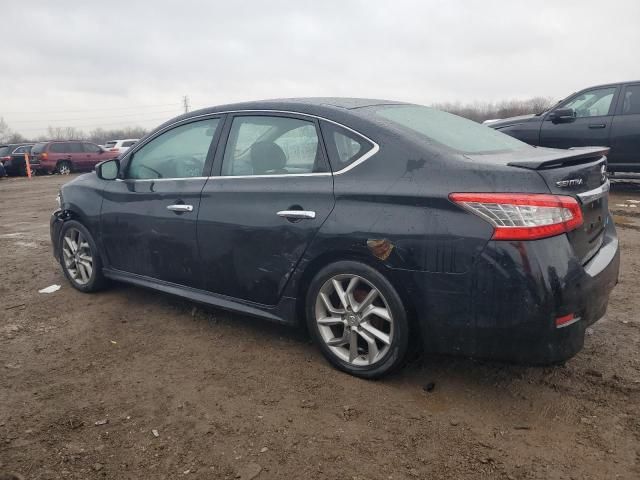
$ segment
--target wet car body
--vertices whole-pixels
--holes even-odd
[[[246,103],[210,108],[176,118],[145,137],[120,159],[120,171],[125,171],[130,157],[156,135],[195,119],[219,118],[201,178],[149,181],[103,180],[93,173],[76,178],[61,189],[61,206],[51,218],[51,239],[58,256],[63,225],[71,218],[81,222],[95,238],[106,277],[175,294],[200,302],[286,324],[298,324],[304,316],[304,297],[315,274],[325,265],[340,260],[355,260],[376,269],[395,287],[410,318],[414,336],[420,338],[428,351],[540,364],[561,362],[581,349],[586,327],[604,315],[610,292],[618,279],[619,251],[616,232],[607,207],[608,180],[602,175],[607,150],[595,148],[571,152],[531,147],[511,152],[469,153],[448,148],[378,114],[383,109],[404,105],[396,102],[355,99],[297,99]],[[327,171],[307,175],[221,176],[221,164],[232,121],[242,115],[302,118],[313,123],[321,134]],[[450,199],[454,192],[564,195],[578,199],[585,222],[573,231],[533,240],[495,240],[493,226]],[[347,129],[370,143],[363,157],[343,168],[337,169],[329,142],[331,128]],[[314,210],[314,219],[290,221],[279,217],[276,212],[301,208]],[[193,213],[177,215],[164,206],[181,202],[194,206]]]

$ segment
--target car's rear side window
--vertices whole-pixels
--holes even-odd
[[[68,147],[67,149],[67,144],[63,143],[52,143],[49,149],[51,153],[65,153],[69,151]]]
[[[317,173],[328,171],[319,144],[319,139],[314,122],[293,118],[269,116],[239,116],[234,118],[225,150],[222,168],[222,176],[279,175]]]
[[[358,134],[329,122],[321,121],[321,127],[328,152],[333,172],[342,170],[355,162],[361,158],[373,148],[373,144]]]
[[[125,141],[127,142],[123,142],[122,147],[130,147],[136,143],[136,141]]]
[[[84,152],[89,153],[98,153],[102,150],[98,146],[92,143],[83,143],[83,146]]]
[[[68,144],[67,151],[68,151],[72,152],[70,153],[83,153],[84,149],[82,143],[78,142],[71,142]]]
[[[529,145],[514,138],[491,128],[449,113],[426,107],[414,105],[396,105],[392,106],[376,107],[376,115],[389,121],[393,124],[409,130],[418,134],[428,141],[464,153],[482,153],[516,151],[531,148]]]
[[[626,87],[623,99],[622,114],[625,115],[640,114],[640,84],[635,85],[630,85]]]
[[[47,144],[45,143],[38,143],[34,145],[31,151],[31,153],[36,154],[38,154],[44,151]]]
[[[105,148],[113,148],[116,144],[118,142],[114,141],[109,141],[111,142],[107,142],[104,144]]]

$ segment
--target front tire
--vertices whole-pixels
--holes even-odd
[[[353,261],[341,261],[329,265],[320,271],[311,282],[306,299],[306,316],[309,332],[329,362],[337,368],[358,377],[371,379],[383,376],[402,366],[407,356],[409,344],[409,325],[406,312],[400,297],[392,285],[380,272],[365,264]]]
[[[85,293],[98,291],[105,286],[106,280],[102,272],[102,262],[95,243],[90,233],[81,223],[74,220],[68,220],[63,225],[61,230],[58,255],[64,274],[74,288]]]

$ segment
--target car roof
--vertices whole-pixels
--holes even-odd
[[[271,99],[251,101],[213,106],[190,112],[182,116],[187,117],[211,113],[232,111],[253,110],[280,110],[311,114],[311,115],[329,111],[339,112],[354,111],[372,106],[381,105],[403,104],[403,102],[385,100],[358,98],[320,97],[311,97],[307,98],[293,98]]]
[[[640,83],[640,79],[635,81],[626,81],[616,82],[604,84],[596,85],[583,88],[577,91],[578,92],[579,92],[596,88],[601,88],[612,87],[621,86],[625,85],[630,84]]]

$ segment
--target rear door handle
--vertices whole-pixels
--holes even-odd
[[[168,210],[180,213],[187,212],[191,212],[193,211],[193,207],[192,205],[182,204],[173,204],[166,207]]]
[[[276,212],[278,216],[290,219],[315,219],[316,215],[316,211],[294,210],[283,210]]]
[[[598,129],[605,128],[606,126],[606,124],[590,124],[589,127],[591,129]]]

